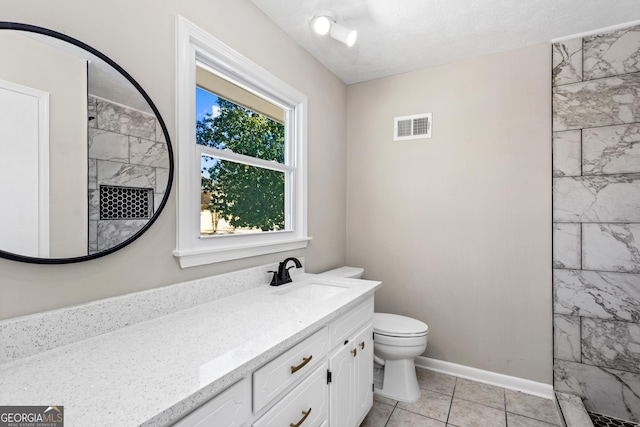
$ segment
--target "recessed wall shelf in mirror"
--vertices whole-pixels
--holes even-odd
[[[0,226],[0,257],[18,261],[46,264],[72,263],[97,258],[119,250],[141,236],[155,221],[165,205],[171,189],[174,170],[172,146],[165,124],[149,96],[127,72],[102,53],[80,41],[58,32],[22,23],[0,22],[0,51],[4,52],[0,66]]]

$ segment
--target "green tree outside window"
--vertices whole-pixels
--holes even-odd
[[[203,166],[201,182],[203,197],[201,201],[204,208],[212,212],[215,232],[218,219],[222,218],[232,226],[236,228],[258,229],[264,231],[281,230],[285,228],[284,207],[285,180],[284,173],[263,168],[209,157]],[[219,114],[214,115],[210,113],[196,122],[196,143],[218,149],[229,149],[236,153],[280,163],[284,163],[285,132],[284,125],[225,99],[218,98]]]

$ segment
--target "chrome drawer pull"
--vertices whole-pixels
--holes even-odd
[[[302,368],[312,360],[312,355],[311,355],[307,358],[303,357],[303,361],[300,365],[296,366],[291,366],[291,374],[292,374],[296,372]]]
[[[311,407],[307,410],[309,411],[302,411],[303,416],[298,423],[294,424],[295,423],[290,423],[290,427],[298,427],[306,420],[310,413],[312,409]]]

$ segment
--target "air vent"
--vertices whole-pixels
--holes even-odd
[[[412,139],[429,138],[431,137],[432,118],[432,113],[426,113],[422,114],[399,117],[394,118],[394,140],[399,141]]]

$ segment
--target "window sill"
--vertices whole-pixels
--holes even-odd
[[[236,245],[220,246],[213,248],[200,249],[174,250],[173,254],[179,261],[181,268],[185,268],[214,263],[227,261],[278,252],[306,248],[311,237],[301,237],[271,242],[259,242],[240,246]]]

